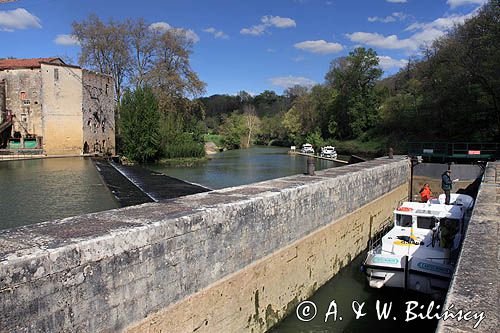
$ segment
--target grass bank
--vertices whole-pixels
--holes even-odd
[[[204,134],[203,137],[204,142],[212,142],[218,147],[223,147],[223,138],[221,135],[213,134]]]
[[[159,164],[175,167],[189,167],[206,162],[209,159],[206,157],[185,157],[183,158],[162,158],[156,163]]]

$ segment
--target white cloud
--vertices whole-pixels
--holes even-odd
[[[175,28],[174,31],[176,31],[178,33],[185,34],[186,38],[194,43],[200,42],[199,41],[200,39],[198,35],[191,29]]]
[[[266,27],[263,25],[256,25],[249,28],[244,28],[240,30],[240,34],[259,36],[257,35],[261,35],[266,31]]]
[[[482,5],[486,3],[488,1],[486,0],[447,0],[447,4],[453,9],[461,6],[468,5]]]
[[[296,23],[293,19],[276,16],[266,15],[261,18],[261,24],[255,25],[249,28],[242,28],[239,33],[243,34],[257,36],[261,35],[267,32],[267,29],[271,27],[282,28],[289,28],[296,27]]]
[[[165,22],[154,22],[156,23],[152,23],[149,27],[151,30],[155,30],[161,32],[165,32],[173,28],[167,23]]]
[[[376,17],[368,17],[368,21],[371,22],[379,22],[386,23],[395,22],[396,20],[395,18],[391,16],[387,16],[384,18],[379,17],[375,16]]]
[[[286,76],[284,77],[274,77],[268,80],[275,86],[278,86],[284,88],[284,89],[293,87],[297,85],[309,87],[313,86],[317,83],[316,82],[310,79],[303,77]]]
[[[309,52],[323,54],[337,53],[343,50],[343,46],[341,44],[337,43],[326,42],[325,40],[316,40],[312,41],[305,41],[298,43],[294,44],[295,48]]]
[[[407,17],[407,15],[401,12],[395,12],[390,15],[385,17],[384,18],[375,16],[373,17],[368,17],[368,21],[371,22],[377,22],[388,23],[392,22],[401,21],[405,20]]]
[[[461,15],[453,15],[446,17],[442,17],[435,20],[431,22],[423,23],[416,22],[407,27],[404,31],[413,31],[421,29],[422,30],[436,29],[441,30],[446,30],[451,28],[457,24],[462,24],[468,19],[476,15],[477,11],[470,12],[472,13]]]
[[[200,38],[199,37],[192,29],[176,28],[173,27],[169,24],[165,22],[155,22],[151,24],[150,23],[149,29],[163,33],[167,31],[171,31],[177,34],[185,36],[187,40],[189,40],[194,43],[195,43],[199,42]]]
[[[399,60],[391,58],[390,56],[378,56],[379,62],[379,66],[384,70],[388,70],[394,68],[401,68],[407,65],[408,61],[409,60],[401,59]]]
[[[61,45],[69,46],[78,45],[80,44],[78,40],[74,35],[66,34],[60,34],[54,39],[54,43]]]
[[[293,19],[289,18],[285,18],[278,16],[271,16],[267,15],[269,16],[262,16],[261,21],[264,25],[269,26],[274,26],[278,28],[287,28],[296,27],[296,23]]]
[[[18,29],[38,28],[38,29],[42,28],[40,19],[23,8],[16,8],[18,9],[4,11],[0,11],[0,31],[6,31],[11,32]]]
[[[378,33],[364,32],[356,32],[345,35],[353,42],[363,44],[384,49],[400,49],[405,50],[410,54],[415,52],[422,46],[429,43],[442,36],[450,29],[454,27],[456,24],[460,24],[477,14],[478,10],[477,9],[468,14],[462,15],[452,15],[439,18],[431,22],[417,22],[410,25],[404,30],[413,32],[413,34],[407,38],[401,39],[396,35],[392,35],[386,36]]]
[[[217,30],[213,27],[210,27],[203,30],[203,31],[208,33],[213,34],[213,36],[217,39],[226,39],[230,37],[221,30]]]
[[[360,43],[375,47],[386,49],[407,49],[414,50],[417,48],[416,44],[413,40],[409,39],[400,39],[395,35],[386,36],[376,33],[360,32],[356,32],[351,34],[345,34],[351,41]]]
[[[386,0],[386,2],[393,3],[407,3],[407,0]]]

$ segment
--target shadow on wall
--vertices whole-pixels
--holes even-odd
[[[426,163],[418,164],[414,169],[414,173],[412,195],[414,201],[420,201],[420,197],[419,192],[425,183],[429,183],[432,193],[432,195],[436,197],[444,193],[441,187],[441,174],[448,169],[448,164]],[[474,198],[476,197],[484,170],[483,166],[477,165],[468,165],[452,164],[451,168],[452,174],[452,179],[459,179],[459,181],[454,183],[452,191],[454,193],[466,194],[471,196]]]
[[[464,189],[461,188],[456,192],[460,194],[465,194],[470,196],[476,199],[477,194],[480,186],[481,184],[482,177],[478,177],[474,182],[469,185]]]

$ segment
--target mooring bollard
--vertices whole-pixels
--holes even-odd
[[[389,149],[389,157],[387,158],[392,159],[393,159],[394,153],[394,151],[392,147],[390,148]]]
[[[311,176],[314,176],[315,174],[315,158],[313,156],[309,156],[307,160],[307,174]]]

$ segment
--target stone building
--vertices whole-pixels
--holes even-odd
[[[8,59],[0,60],[0,138],[4,138],[2,148],[13,146],[17,148],[42,148],[47,155],[77,155],[85,153],[115,154],[115,108],[114,85],[112,77],[80,68],[81,67],[65,64],[60,58],[39,58],[35,59]],[[9,137],[7,146],[5,137]]]

